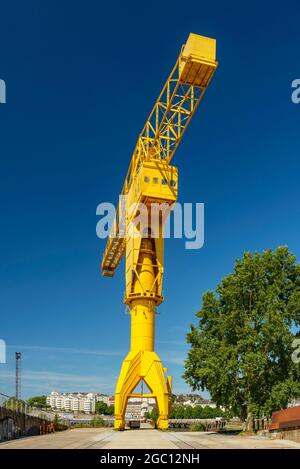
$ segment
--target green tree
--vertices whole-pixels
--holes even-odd
[[[150,415],[150,419],[154,421],[155,422],[156,422],[158,418],[158,415],[157,408],[155,407],[151,410]]]
[[[209,291],[203,295],[202,309],[196,314],[199,320],[198,327],[192,325],[186,339],[191,346],[185,365],[184,378],[194,389],[209,390],[212,398],[218,405],[223,406],[250,423],[253,416],[268,415],[275,410],[286,407],[289,399],[300,395],[299,364],[293,363],[292,356],[293,349],[292,342],[299,333],[300,315],[300,264],[296,263],[295,256],[285,247],[279,247],[275,251],[269,250],[262,253],[245,253],[242,259],[236,261],[234,272],[225,277],[217,287],[215,292]]]
[[[101,427],[105,426],[105,421],[99,416],[97,416],[93,418],[91,422],[91,426],[94,427]]]
[[[31,407],[42,408],[47,408],[51,406],[47,405],[46,399],[48,398],[44,395],[40,396],[35,396],[28,399],[28,403]]]
[[[185,406],[184,411],[184,417],[185,419],[189,419],[193,418],[193,408],[190,406]]]
[[[110,405],[109,407],[108,405],[108,415],[114,415],[114,405]]]
[[[179,405],[174,405],[170,414],[169,418],[172,419],[200,419],[204,419],[220,417],[227,417],[227,413],[223,411],[219,408],[212,408],[208,406],[203,407],[199,405],[193,407],[189,405],[185,406]]]
[[[114,407],[113,405],[109,406],[105,403],[101,401],[98,401],[97,403],[96,401],[95,412],[101,415],[113,415],[114,413]]]
[[[20,399],[17,401],[18,400],[14,397],[11,397],[9,398],[3,402],[3,407],[8,408],[6,409],[16,410],[20,412],[25,412],[26,408],[26,403],[25,401]]]
[[[178,406],[174,406],[174,416],[173,418],[179,419],[183,419],[185,415],[185,407],[182,405],[176,405]]]
[[[57,414],[55,414],[53,422],[54,423],[54,427],[55,431],[58,431],[59,429],[59,419]]]

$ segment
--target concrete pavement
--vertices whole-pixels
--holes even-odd
[[[105,428],[84,428],[64,431],[53,434],[31,437],[0,443],[0,449],[102,449],[174,449],[178,448],[187,449],[268,449],[300,449],[300,444],[289,440],[275,440],[258,437],[248,437],[208,432],[163,432],[153,429],[129,430],[122,432],[115,432],[111,429]]]

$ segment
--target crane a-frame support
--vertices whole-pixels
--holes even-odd
[[[166,369],[163,368],[162,363],[154,349],[155,317],[155,305],[162,301],[161,292],[161,273],[159,267],[161,263],[163,252],[163,238],[158,239],[141,237],[136,232],[136,237],[128,240],[127,255],[126,262],[129,274],[132,267],[134,267],[133,281],[128,285],[127,296],[127,302],[130,307],[131,325],[130,351],[122,365],[121,372],[117,383],[115,397],[115,429],[125,429],[124,415],[128,398],[132,396],[133,391],[142,379],[152,393],[138,397],[155,397],[159,413],[157,424],[160,429],[168,429],[168,417],[171,395],[171,377],[165,378]],[[135,250],[139,259],[134,260]]]
[[[130,351],[123,362],[115,393],[115,428],[122,431],[125,427],[125,412],[128,399],[134,396],[155,398],[158,409],[157,427],[163,430],[168,428],[168,418],[171,400],[171,376],[165,377],[166,370],[154,349],[155,322],[156,308],[163,301],[162,284],[164,265],[164,223],[171,207],[177,199],[178,189],[178,181],[177,168],[169,164],[192,117],[217,67],[216,56],[216,40],[194,34],[190,34],[162,91],[140,135],[134,151],[122,191],[126,198],[125,210],[118,210],[104,253],[102,263],[102,271],[104,276],[113,276],[122,256],[126,252],[126,283],[125,302],[130,310],[131,320],[131,330]],[[132,393],[140,381],[144,381],[151,393],[141,395]],[[139,216],[143,205],[148,213],[146,227],[141,223],[134,223]],[[152,214],[160,203],[164,207],[154,223]]]

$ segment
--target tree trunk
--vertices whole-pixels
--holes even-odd
[[[246,431],[248,432],[252,432],[253,430],[253,415],[251,411],[248,406],[247,412],[246,425]]]

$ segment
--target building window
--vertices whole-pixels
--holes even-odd
[[[144,182],[148,183],[149,181],[149,177],[148,176],[144,176]]]
[[[159,182],[157,177],[154,177],[153,180],[153,184],[158,184],[158,182]]]
[[[172,179],[170,182],[170,185],[171,187],[175,187],[176,185],[176,181]]]
[[[167,185],[168,184],[167,179],[162,179],[162,183],[163,185]]]

